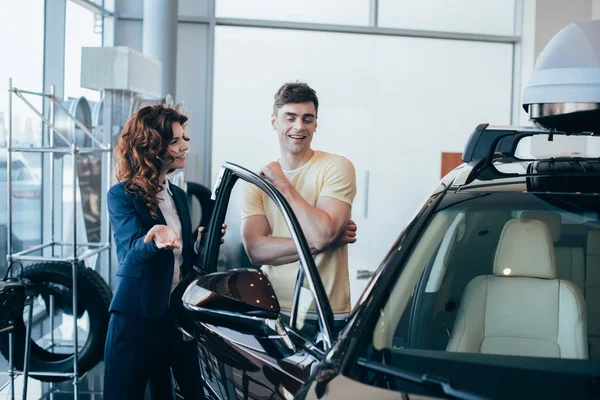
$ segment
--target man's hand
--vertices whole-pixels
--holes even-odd
[[[279,162],[273,161],[268,164],[259,171],[260,176],[266,179],[272,183],[278,190],[282,191],[290,184],[288,180],[283,171]]]
[[[339,247],[347,245],[356,242],[357,238],[356,239],[357,225],[353,220],[349,220],[346,226],[340,235],[336,240],[331,246],[334,247]]]
[[[181,248],[181,243],[180,239],[177,235],[173,229],[166,225],[154,225],[148,232],[144,239],[144,243],[148,243],[153,240],[155,245],[159,249],[177,249]]]

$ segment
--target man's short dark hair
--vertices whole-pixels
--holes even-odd
[[[277,111],[286,104],[293,103],[313,102],[316,111],[318,114],[318,107],[319,103],[317,95],[314,89],[312,89],[307,83],[297,81],[292,83],[285,83],[279,88],[274,97],[274,102],[273,113],[277,116]]]

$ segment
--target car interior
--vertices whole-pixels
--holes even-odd
[[[405,264],[403,271],[393,288],[387,304],[383,307],[373,335],[375,349],[396,348],[542,357],[600,360],[600,230],[597,225],[597,216],[586,218],[585,214],[539,207],[527,209],[515,204],[516,208],[479,210],[471,209],[441,211],[432,220]]]
[[[504,226],[495,255],[492,274],[477,276],[469,282],[461,297],[451,337],[446,347],[446,351],[474,352],[552,357],[587,358],[587,343],[585,302],[581,291],[569,280],[557,279],[555,258],[552,237],[545,223],[536,219],[521,218],[509,220]]]

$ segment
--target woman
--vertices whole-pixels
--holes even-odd
[[[108,400],[119,399],[143,399],[147,383],[151,399],[174,399],[174,393],[171,376],[171,368],[184,399],[204,399],[197,349],[194,342],[185,342],[174,324],[174,311],[169,310],[170,296],[183,275],[190,272],[197,256],[201,227],[196,241],[192,236],[192,226],[185,191],[167,181],[167,174],[185,167],[189,139],[182,130],[187,117],[170,108],[159,105],[142,108],[127,121],[115,150],[117,183],[108,191],[107,202],[118,258],[117,283],[110,309],[111,315],[105,348],[104,398]]]

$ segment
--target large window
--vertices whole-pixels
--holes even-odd
[[[0,63],[0,147],[0,195],[0,274],[4,274],[6,266],[8,224],[7,185],[7,152],[5,148],[7,144],[9,124],[8,87],[9,78],[13,78],[13,86],[23,90],[41,92],[43,79],[44,13],[44,0],[24,0],[16,2],[0,2],[0,36],[2,40],[2,49],[3,59]],[[41,242],[41,155],[33,153],[13,153],[12,229],[13,251],[18,251]],[[42,142],[42,122],[20,99],[13,95],[12,112],[12,142],[15,147],[39,146]],[[41,97],[26,95],[27,100],[39,110],[42,105]]]
[[[197,17],[206,16],[208,13],[208,6],[209,0],[179,0],[178,5],[178,13],[180,16],[191,17]]]
[[[442,1],[437,0],[401,1],[395,0],[379,0],[379,26],[384,27],[423,30],[499,35],[515,35],[515,30],[516,0],[493,0],[489,1],[465,0]]]
[[[64,98],[85,96],[87,100],[96,101],[100,100],[100,92],[93,90],[85,89],[80,87],[81,73],[81,52],[82,47],[93,47],[102,45],[101,19],[92,12],[71,1],[67,1],[66,6],[65,58],[65,77]]]
[[[506,125],[510,123],[512,68],[512,46],[508,44],[485,43],[465,41],[232,27],[217,27],[214,92],[213,155],[212,171],[215,178],[223,161],[231,161],[255,170],[279,157],[278,141],[270,124],[274,92],[285,82],[304,80],[316,90],[320,101],[317,130],[313,142],[313,148],[342,155],[350,159],[355,165],[358,191],[352,207],[352,217],[359,226],[358,242],[350,247],[350,271],[376,268],[398,234],[398,227],[404,225],[422,200],[440,179],[441,153],[445,151],[462,152],[466,140],[477,125],[484,122]]]
[[[353,25],[369,25],[369,0],[296,0],[292,1],[270,0],[255,0],[251,1],[241,0],[216,0],[216,17],[239,18],[318,23]]]
[[[79,120],[91,126],[93,122],[91,118],[91,113],[100,99],[100,92],[80,87],[81,75],[81,52],[83,47],[102,46],[101,21],[99,16],[73,2],[68,0],[66,10],[65,62],[65,94],[66,104]],[[84,206],[93,202],[97,204],[100,188],[100,177],[97,171],[100,164],[100,160],[97,154],[79,154],[78,159],[78,165],[79,185],[76,196],[77,208],[78,242],[99,242],[99,227],[98,212],[90,212],[91,208]],[[71,242],[73,238],[73,173],[71,156],[65,156],[63,166],[63,184],[62,201],[67,217],[63,219],[63,240]],[[73,122],[69,121],[67,125],[68,132],[75,131],[78,137],[85,138],[84,133],[77,128]],[[85,139],[78,142],[78,146],[91,147],[91,140]],[[65,248],[66,251],[72,251],[72,248]]]

